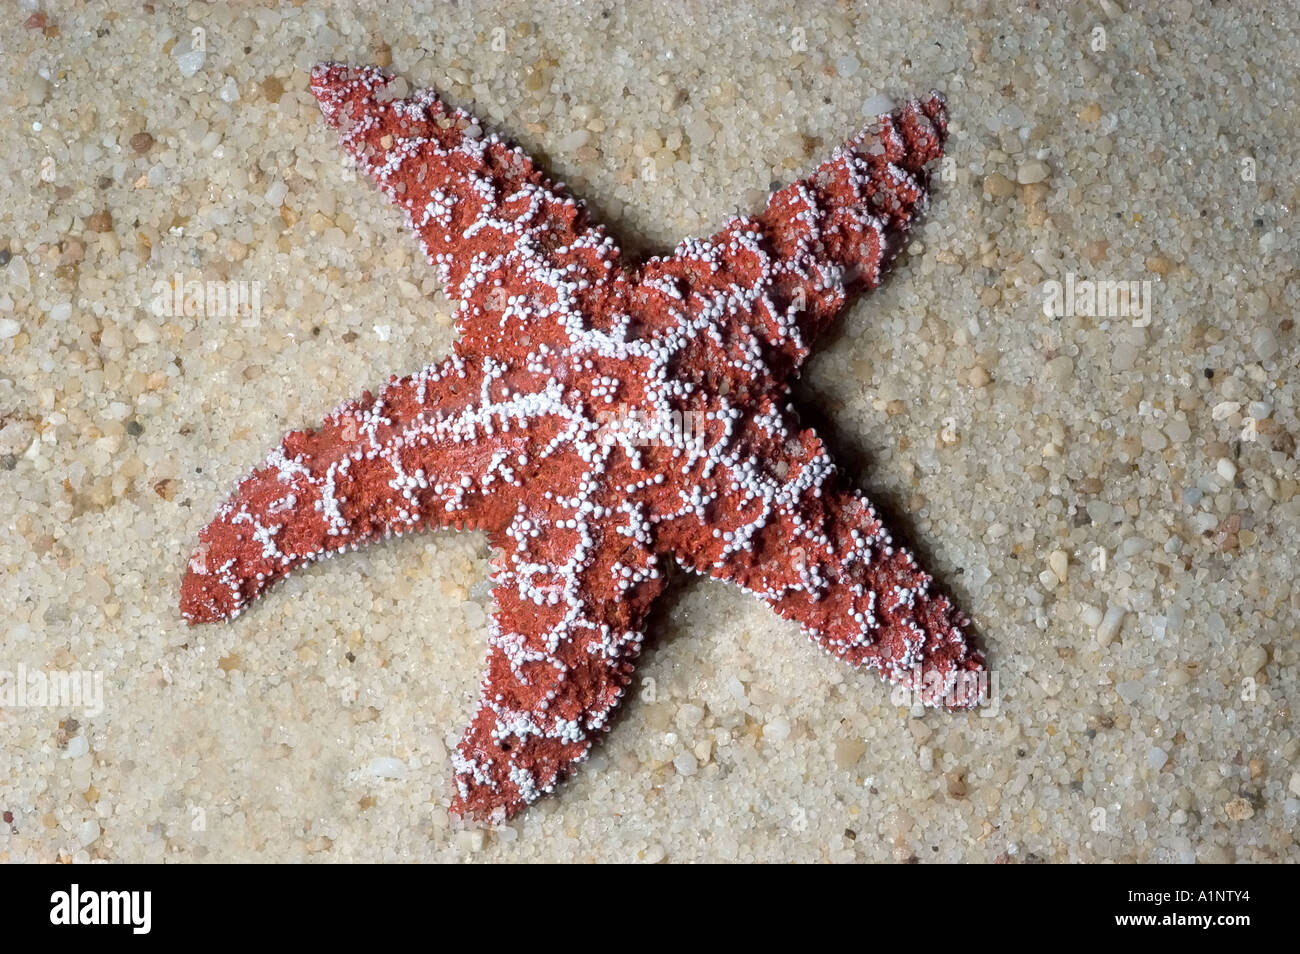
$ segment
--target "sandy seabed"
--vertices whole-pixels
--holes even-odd
[[[0,13],[0,649],[0,686],[85,672],[91,699],[0,698],[0,860],[1296,861],[1300,810],[1295,567],[1300,509],[1296,451],[1297,134],[1295,5],[902,3],[390,4],[18,3]],[[855,304],[809,366],[798,395],[837,453],[975,622],[996,678],[993,704],[973,714],[909,711],[873,676],[844,669],[758,602],[720,584],[680,578],[656,614],[630,703],[585,768],[557,794],[502,827],[469,828],[450,815],[449,755],[474,704],[490,601],[484,536],[441,532],[396,540],[301,571],[230,625],[186,627],[176,593],[197,533],[232,487],[291,428],[312,425],[341,400],[448,353],[452,310],[397,214],[345,161],[306,84],[316,60],[378,63],[470,110],[543,160],[635,254],[657,253],[762,205],[771,186],[804,174],[885,104],[938,87],[948,96],[952,132],[928,217],[884,288]],[[185,315],[157,299],[174,278],[242,287],[254,309]],[[1117,296],[1066,304],[1083,282],[1121,282]]]

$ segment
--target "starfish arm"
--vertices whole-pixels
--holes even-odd
[[[590,223],[585,206],[547,178],[524,152],[501,141],[469,113],[446,106],[431,89],[401,99],[396,91],[401,82],[374,69],[323,64],[313,69],[311,87],[329,124],[340,132],[342,145],[403,212],[430,262],[438,269],[448,296],[460,300],[457,324],[465,348],[492,344],[508,331],[523,335],[528,325],[541,321],[565,326],[580,321],[580,314],[602,315],[627,292],[617,247],[599,226]]]
[[[967,621],[933,585],[910,552],[896,544],[866,497],[842,485],[831,459],[813,430],[799,430],[792,414],[768,405],[737,428],[725,452],[703,462],[698,492],[658,529],[659,546],[671,549],[680,565],[736,584],[762,598],[783,617],[799,622],[806,633],[827,651],[855,667],[875,668],[889,681],[916,691],[925,704],[959,707],[977,704],[983,657],[966,642]]]
[[[948,126],[943,97],[934,93],[877,118],[806,177],[774,193],[760,216],[733,218],[712,238],[685,240],[671,258],[646,263],[638,296],[682,303],[677,306],[718,329],[690,358],[702,367],[731,364],[731,375],[753,389],[766,390],[787,380],[806,359],[813,341],[855,294],[878,286],[928,199],[927,163],[942,156]]]
[[[305,563],[387,537],[432,526],[492,526],[507,519],[510,504],[495,490],[512,480],[513,450],[506,440],[514,410],[509,401],[490,403],[486,397],[492,376],[455,356],[407,377],[393,380],[375,398],[368,393],[335,409],[317,431],[290,431],[264,464],[243,480],[204,530],[181,585],[181,610],[191,624],[233,617],[274,582]]]
[[[496,820],[512,816],[567,777],[586,757],[595,738],[608,729],[614,711],[629,684],[641,647],[644,616],[665,585],[649,546],[649,526],[637,507],[611,499],[608,506],[583,504],[581,491],[574,497],[535,498],[521,505],[507,529],[492,533],[495,612],[491,616],[488,655],[479,704],[453,758],[456,788],[452,809],[461,815]]]

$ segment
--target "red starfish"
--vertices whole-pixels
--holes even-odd
[[[457,813],[507,817],[552,788],[584,757],[629,685],[648,608],[665,586],[660,557],[739,585],[794,621],[829,653],[916,690],[928,704],[969,705],[984,661],[964,640],[965,620],[891,537],[868,501],[841,478],[817,434],[799,426],[786,392],[815,339],[856,291],[876,287],[927,196],[926,164],[942,154],[947,115],[938,93],[881,117],[804,179],[775,193],[761,216],[732,218],[713,238],[684,241],[672,255],[630,269],[581,204],[544,178],[530,159],[427,91],[399,100],[380,71],[322,64],[312,74],[312,89],[348,151],[402,209],[459,308],[452,356],[339,408],[315,431],[293,431],[239,487],[204,530],[182,586],[182,612],[191,623],[231,618],[270,584],[308,561],[425,527],[482,528],[493,546],[494,610],[480,704],[454,757]]]

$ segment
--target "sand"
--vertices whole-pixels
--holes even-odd
[[[0,687],[85,673],[83,698],[0,698],[0,860],[11,861],[1297,861],[1300,810],[1295,567],[1300,502],[1296,453],[1297,157],[1295,6],[1145,4],[841,3],[300,4],[246,12],[241,4],[17,2],[0,16],[0,475]],[[341,400],[448,353],[452,310],[395,211],[349,167],[307,89],[307,68],[320,59],[387,64],[416,86],[432,85],[538,156],[637,254],[664,252],[808,170],[886,104],[939,87],[948,97],[952,133],[927,220],[884,288],[852,306],[805,373],[799,405],[974,621],[996,677],[991,704],[974,713],[910,710],[872,675],[848,671],[739,590],[682,576],[660,608],[629,705],[580,775],[506,826],[473,828],[450,816],[449,754],[473,706],[490,605],[482,534],[442,532],[381,544],[296,574],[230,625],[185,626],[176,590],[198,532],[234,485],[288,429],[310,425]],[[163,290],[175,278],[241,287],[257,308],[178,313]],[[1114,299],[1064,301],[1083,282],[1123,282]]]

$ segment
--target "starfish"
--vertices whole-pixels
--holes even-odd
[[[531,159],[428,90],[400,98],[392,78],[375,69],[323,63],[312,72],[311,88],[347,151],[401,210],[458,307],[452,355],[335,409],[317,430],[294,430],[240,485],[203,531],[181,586],[181,609],[190,624],[232,618],[271,584],[306,563],[394,535],[445,527],[482,529],[489,536],[494,600],[486,668],[477,709],[452,758],[456,787],[451,807],[464,816],[501,821],[552,789],[587,756],[631,682],[647,612],[664,589],[668,562],[736,584],[793,621],[830,654],[914,691],[926,705],[970,706],[984,658],[965,638],[969,623],[890,534],[871,503],[841,476],[816,432],[801,426],[786,394],[815,340],[856,293],[876,288],[927,200],[927,164],[942,155],[948,118],[939,93],[882,114],[805,178],[774,193],[761,215],[732,217],[710,238],[686,240],[670,255],[630,266],[583,205],[545,177]]]

